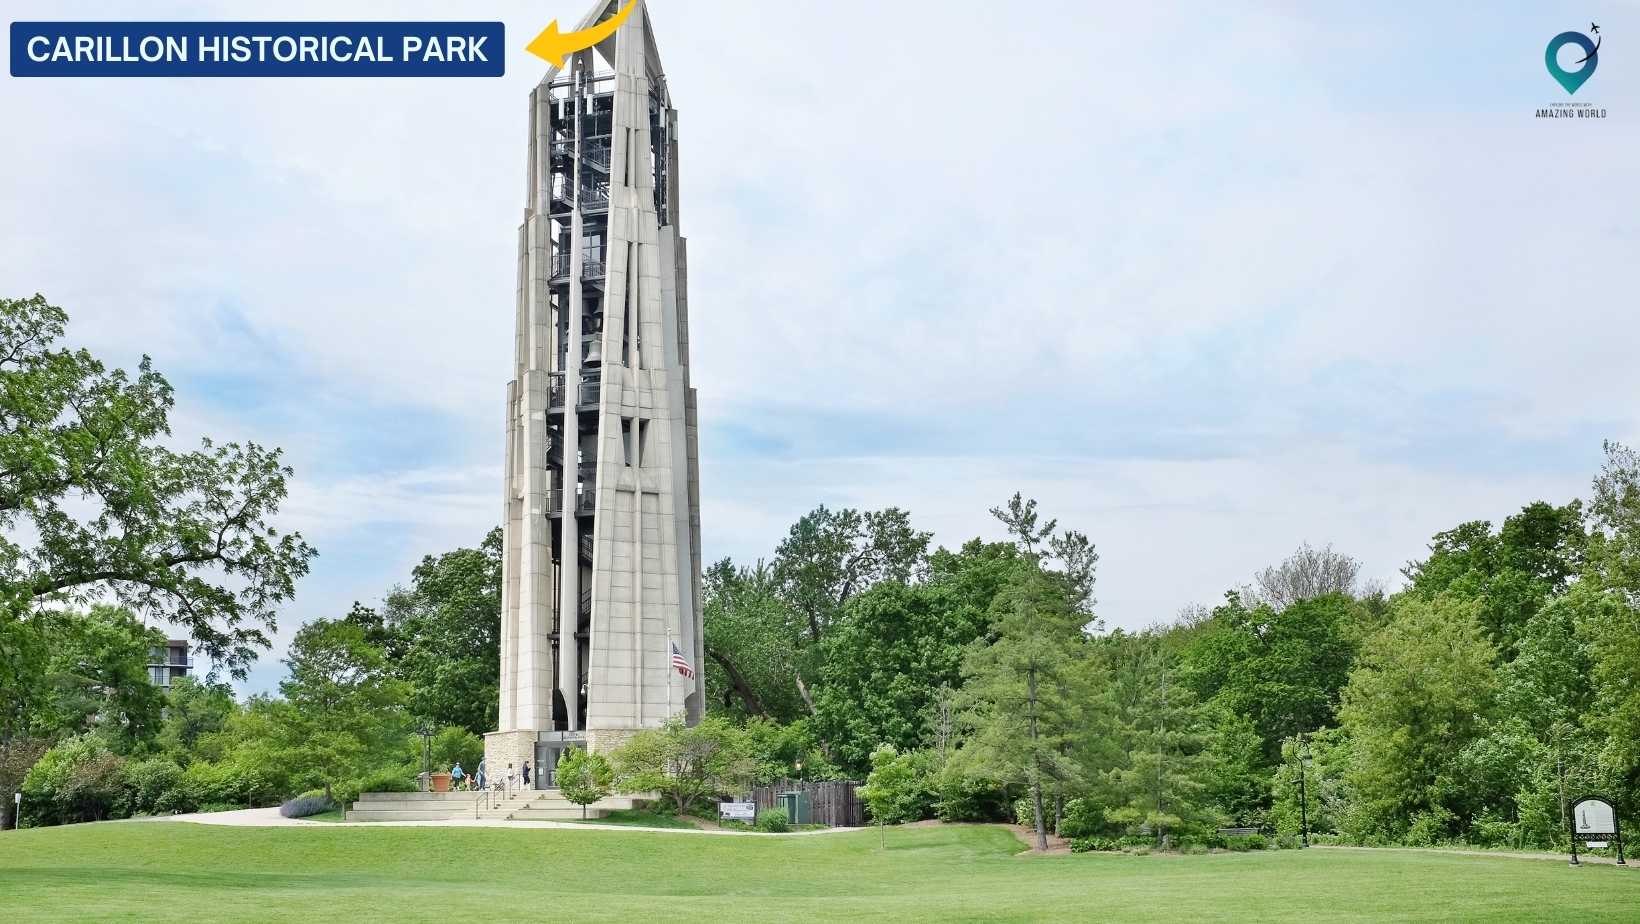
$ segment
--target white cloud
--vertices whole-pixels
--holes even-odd
[[[692,345],[703,420],[706,553],[767,555],[792,518],[819,502],[905,505],[945,543],[991,529],[982,511],[1016,489],[1039,497],[1104,548],[1100,594],[1112,619],[1140,625],[1216,593],[1305,540],[1335,543],[1387,578],[1435,529],[1580,491],[1596,462],[1597,434],[1634,439],[1640,367],[1631,362],[1640,189],[1631,170],[1640,77],[1612,62],[1587,86],[1612,112],[1601,124],[1544,124],[1530,114],[1559,91],[1534,67],[1552,15],[1472,17],[1420,12],[1417,20],[1300,6],[999,4],[652,2],[661,49],[681,111],[684,232],[690,237]],[[541,71],[516,53],[503,80],[9,80],[0,110],[17,141],[0,149],[0,292],[44,291],[75,315],[74,336],[126,362],[145,349],[169,372],[220,392],[183,394],[179,430],[285,444],[299,472],[288,511],[324,552],[295,617],[381,593],[422,554],[474,542],[495,521],[500,400],[510,358],[515,238],[522,202],[526,91]],[[448,4],[292,3],[255,14],[289,18],[452,18]],[[496,5],[515,47],[549,18],[576,19],[579,5]],[[252,18],[245,4],[190,3],[144,9],[147,19]],[[918,421],[921,428],[875,451],[850,422]],[[808,462],[734,442],[737,434],[791,431]],[[87,4],[71,13],[23,4],[13,18],[124,18],[124,5]]]

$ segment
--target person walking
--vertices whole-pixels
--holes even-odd
[[[531,769],[529,761],[525,760],[522,766],[522,777],[523,787],[529,788],[531,781]]]
[[[453,766],[451,772],[452,784],[452,788],[457,789],[463,788],[465,781],[465,774],[458,760]]]
[[[485,788],[487,784],[487,759],[481,759],[474,774],[474,783],[477,789],[481,790]]]

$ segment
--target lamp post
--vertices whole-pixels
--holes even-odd
[[[422,722],[418,726],[415,733],[422,738],[422,768],[420,781],[424,788],[429,786],[431,769],[431,756],[430,743],[434,733],[426,722]]]
[[[799,783],[803,782],[803,764],[801,760],[795,761],[795,767],[798,775]]]
[[[1308,834],[1307,805],[1307,790],[1306,767],[1309,758],[1309,754],[1307,742],[1302,732],[1298,734],[1299,752],[1299,777],[1296,782],[1300,789],[1301,811],[1301,829],[1303,846],[1307,848],[1310,844]]]

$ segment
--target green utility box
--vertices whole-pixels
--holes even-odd
[[[812,824],[812,806],[809,794],[802,791],[788,791],[777,794],[776,807],[783,809],[790,824]]]

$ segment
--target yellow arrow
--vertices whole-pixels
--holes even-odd
[[[565,33],[559,33],[558,24],[555,19],[525,47],[527,51],[536,55],[556,67],[563,67],[565,56],[600,43],[612,35],[632,11],[637,0],[628,0],[624,8],[612,17],[587,29]]]

